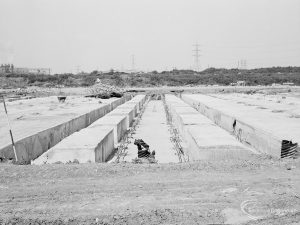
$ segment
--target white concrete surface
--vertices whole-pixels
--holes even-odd
[[[101,118],[92,124],[90,127],[101,126],[110,126],[113,128],[114,132],[114,144],[116,148],[117,146],[117,145],[120,140],[125,133],[129,127],[128,126],[127,118],[125,115],[115,116],[110,116],[108,115]]]
[[[49,164],[60,162],[65,163],[70,161],[73,162],[76,158],[80,163],[95,162],[104,162],[106,158],[110,155],[114,147],[114,140],[113,127],[96,126],[91,128],[81,130],[66,138],[57,145],[52,148],[40,156],[38,159],[34,160],[32,164],[36,165]]]
[[[133,136],[134,139],[143,139],[150,147],[151,151],[155,150],[158,163],[164,163],[177,162],[180,160],[176,154],[175,148],[173,150],[173,145],[170,140],[170,133],[168,129],[164,107],[162,101],[153,100],[149,102],[146,108],[139,124],[136,130],[136,132]],[[123,159],[128,162],[132,162],[132,159],[137,158],[137,146],[132,143],[130,143],[128,147],[127,156]]]
[[[294,118],[300,118],[300,98],[297,98],[294,93],[279,93],[276,95],[251,94],[250,94],[233,93],[229,94],[214,94],[210,96],[225,100],[230,102],[239,104],[253,108],[260,109],[257,111],[266,111],[272,113],[280,113],[283,117]]]
[[[7,103],[7,107],[15,140],[16,141],[44,130],[48,128],[56,126],[96,109],[117,100],[116,98],[110,99],[103,99],[87,98],[75,96],[68,96],[65,103],[59,103],[56,96],[51,96],[53,97],[38,98],[26,100],[21,100]],[[1,102],[0,111],[0,147],[10,144],[10,137],[8,131],[6,119],[2,103]],[[103,103],[99,103],[100,100]]]
[[[146,96],[144,95],[136,95],[135,97],[123,104],[117,107],[116,109],[106,115],[113,116],[117,116],[126,115],[127,117],[127,121],[128,127],[130,127],[132,123],[134,118],[137,116],[138,110],[137,111],[138,107],[137,106],[139,105],[140,109],[145,101]]]
[[[13,132],[19,162],[30,163],[30,160],[35,159],[66,137],[86,127],[109,112],[115,107],[125,102],[128,97],[117,99],[100,100],[100,99],[76,97],[68,96],[65,103],[59,103],[56,96],[51,97],[17,101],[8,103],[8,110]],[[6,158],[14,158],[7,125],[5,119],[4,112],[0,109],[0,156]]]
[[[114,110],[112,112],[101,118],[86,128],[69,136],[34,161],[33,164],[54,163],[58,161],[67,162],[77,159],[80,163],[84,163],[88,161],[93,162],[105,162],[112,153],[118,142],[129,127],[128,120],[129,113],[132,121],[133,117],[133,112],[139,102],[138,100],[135,104],[130,104],[124,107],[119,106]],[[144,100],[140,96],[135,99]]]
[[[272,110],[262,110],[258,108],[254,105],[250,105],[240,104],[236,101],[219,99],[214,97],[203,95],[196,94],[198,95],[185,95],[189,98],[200,102],[223,112],[230,115],[235,117],[253,126],[264,130],[270,133],[279,138],[283,139],[292,140],[300,143],[300,118],[293,118],[289,117],[284,113],[277,112],[272,112],[273,109],[280,109],[278,108],[274,108],[274,105]],[[290,109],[285,107],[282,108],[287,111]],[[271,107],[266,104],[265,107]],[[248,99],[244,98],[245,102]],[[265,106],[262,103],[261,106]],[[300,109],[297,107],[298,111]]]
[[[285,112],[290,110],[292,108],[286,107],[282,107],[287,111],[281,112],[272,111],[279,107],[273,104],[263,104],[263,101],[258,100],[252,101],[247,101],[247,98],[243,98],[246,104],[242,104],[240,98],[224,99],[204,95],[196,94],[194,95],[183,95],[182,98],[187,102],[195,107],[202,113],[207,116],[217,124],[230,132],[235,132],[238,137],[244,142],[249,144],[259,151],[268,154],[278,157],[280,157],[281,151],[281,140],[291,140],[294,142],[300,142],[300,118],[291,117]],[[237,125],[233,128],[234,119]],[[262,107],[265,106],[265,110],[258,107],[258,106]]]
[[[233,136],[224,130],[217,126],[210,120],[206,117],[202,115],[190,106],[178,98],[173,95],[166,95],[166,102],[171,112],[175,126],[178,128],[179,132],[183,138],[184,144],[184,151],[190,161],[197,160],[210,160],[232,158],[246,158],[251,152]]]
[[[133,121],[134,117],[134,108],[132,107],[130,108],[117,108],[111,112],[106,115],[111,116],[126,116],[127,120],[127,126],[130,127]]]

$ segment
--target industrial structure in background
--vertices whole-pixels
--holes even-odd
[[[0,74],[12,74],[10,73],[17,74],[31,74],[46,75],[50,75],[51,71],[51,69],[49,68],[28,68],[14,67],[14,65],[12,64],[1,64],[0,69]]]
[[[246,59],[242,59],[238,61],[237,69],[246,70],[247,68],[247,60]]]
[[[197,43],[194,45],[195,49],[193,50],[194,54],[193,54],[195,61],[195,69],[193,69],[197,72],[199,72],[201,70],[200,61],[200,55],[201,57],[200,52],[201,51],[199,47],[201,46]]]

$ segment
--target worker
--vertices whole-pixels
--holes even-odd
[[[154,160],[155,156],[155,151],[150,152],[149,147],[149,145],[145,143],[142,139],[135,139],[134,144],[137,145],[138,151],[138,158],[153,158]]]

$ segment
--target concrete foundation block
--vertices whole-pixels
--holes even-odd
[[[20,140],[15,140],[16,148],[17,153],[19,161],[23,163],[30,163],[30,161],[35,159],[54,146],[62,140],[75,132],[87,127],[98,119],[102,117],[115,108],[121,104],[125,102],[126,98],[130,98],[128,96],[123,98],[117,99],[109,104],[103,105],[99,108],[66,122],[39,132],[33,135],[23,138]],[[0,147],[0,157],[8,158],[14,158],[13,148],[11,144]]]
[[[93,123],[90,127],[100,126],[105,127],[110,126],[113,128],[114,132],[114,142],[115,148],[121,139],[125,133],[128,129],[129,128],[128,125],[127,117],[125,115],[115,116],[111,116],[107,115]]]
[[[208,97],[212,101],[220,101],[220,105],[226,105],[226,101],[219,99],[215,99],[212,97],[200,95],[193,96],[189,95],[182,95],[182,99],[211,120],[217,125],[221,127],[233,135],[241,142],[255,149],[260,152],[280,158],[281,154],[281,148],[282,138],[277,137],[270,132],[259,127],[254,126],[233,115],[228,114],[219,109],[214,108],[206,103]],[[205,98],[205,103],[200,99]]]
[[[114,136],[113,127],[110,126],[106,127],[96,126],[94,127],[87,128],[75,133],[68,137],[63,140],[58,144],[45,153],[36,160],[35,160],[33,164],[53,163],[62,162],[62,163],[73,162],[75,159],[79,161],[79,163],[96,162],[104,162],[112,152],[114,149]]]
[[[138,114],[138,109],[137,105],[139,104],[135,103],[127,103],[129,104],[124,104],[118,107],[117,110],[124,109],[126,110],[127,109],[133,110],[133,118],[137,116]]]
[[[108,116],[126,116],[127,124],[128,127],[130,127],[133,121],[134,117],[134,115],[135,113],[133,108],[123,108],[117,109],[119,108],[116,109],[108,114]]]
[[[79,131],[66,138],[52,148],[37,159],[34,163],[39,164],[43,163],[46,159],[47,163],[54,163],[55,161],[68,162],[76,159],[80,162],[84,162],[88,161],[93,162],[105,162],[112,153],[117,144],[123,136],[131,124],[136,114],[137,105],[143,100],[142,96],[132,98],[133,102],[125,105],[121,105],[115,108],[115,109],[93,123],[86,128]],[[118,103],[122,102],[120,99]]]
[[[185,103],[180,99],[172,95],[166,95],[166,102],[171,112],[174,123],[178,130],[184,141],[184,151],[185,153],[191,161],[196,160],[215,160],[237,158],[247,158],[251,152],[233,136],[217,126],[210,120]]]

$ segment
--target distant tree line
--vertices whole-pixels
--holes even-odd
[[[69,87],[90,86],[94,84],[97,79],[104,83],[121,87],[141,87],[160,86],[164,85],[168,86],[197,85],[229,85],[241,80],[246,81],[247,85],[270,85],[274,83],[281,84],[285,82],[292,82],[296,85],[300,85],[300,67],[273,67],[271,68],[265,68],[245,70],[235,69],[225,69],[209,68],[200,72],[196,72],[192,70],[175,70],[159,72],[155,71],[147,73],[139,73],[133,74],[129,73],[117,72],[112,70],[106,73],[98,72],[96,70],[90,73],[74,74],[68,73],[64,74],[46,75],[22,74],[6,74],[0,76],[0,88],[14,88],[18,87],[35,86],[53,87],[59,85],[67,86]]]

